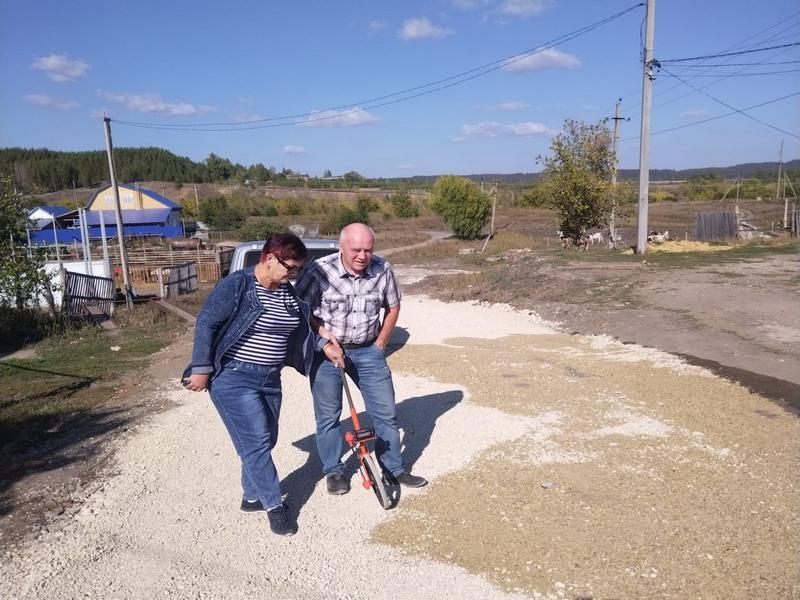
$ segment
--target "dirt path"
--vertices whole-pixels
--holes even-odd
[[[285,370],[281,441],[275,455],[289,500],[299,511],[300,533],[289,540],[272,536],[263,515],[239,513],[238,469],[233,449],[207,397],[183,391],[167,376],[143,394],[159,394],[175,407],[152,416],[118,442],[113,466],[75,515],[65,515],[33,541],[2,556],[0,587],[9,598],[392,598],[643,598],[790,598],[798,583],[798,419],[768,400],[663,353],[618,343],[607,337],[570,336],[557,333],[537,317],[499,305],[445,304],[417,296],[405,297],[396,341],[402,345],[391,355],[404,431],[404,460],[433,481],[427,489],[406,491],[395,511],[383,512],[369,492],[356,488],[343,498],[326,495],[313,442],[313,422],[306,380]],[[187,351],[185,343],[170,349],[178,355]]]

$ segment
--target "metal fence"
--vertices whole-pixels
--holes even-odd
[[[172,267],[166,267],[158,270],[158,278],[160,294],[161,298],[172,298],[195,291],[199,288],[198,271],[198,264],[195,262],[188,262],[183,264]]]
[[[696,214],[695,231],[695,239],[703,241],[721,241],[738,237],[738,224],[736,215],[734,211],[722,211],[720,212],[704,212]]]
[[[114,279],[64,271],[64,289],[62,299],[63,310],[68,315],[74,317],[82,316],[84,307],[88,305],[95,305],[108,315],[112,315],[116,290]]]

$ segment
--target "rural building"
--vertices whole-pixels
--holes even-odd
[[[120,184],[119,189],[122,222],[125,236],[160,236],[166,238],[182,237],[184,232],[181,217],[181,205],[151,190],[134,185]],[[81,241],[78,210],[69,211],[60,207],[42,206],[33,210],[29,218],[35,218],[42,227],[31,232],[31,239],[34,244],[54,244],[54,236],[52,218],[41,216],[57,210],[55,235],[60,243],[70,244],[75,240]],[[114,194],[111,186],[107,185],[98,190],[89,201],[85,212],[90,239],[101,239],[101,219],[105,223],[106,238],[117,237]]]

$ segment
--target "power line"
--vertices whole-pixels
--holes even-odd
[[[558,37],[535,47],[442,79],[370,99],[329,108],[315,112],[308,112],[233,123],[229,122],[182,124],[166,124],[116,120],[117,124],[154,129],[204,131],[232,131],[302,124],[333,119],[364,110],[357,105],[367,105],[366,108],[375,108],[409,100],[454,86],[487,74],[569,41],[575,39],[619,18],[645,4],[641,2],[593,23]],[[353,109],[342,113],[317,117],[312,116],[316,114],[342,110]],[[311,117],[298,121],[283,123],[273,123],[277,121],[287,121]],[[271,125],[261,125],[253,127],[245,126],[271,122]],[[403,97],[387,102],[381,101],[398,96]],[[416,94],[411,92],[433,88]],[[205,127],[216,127],[220,129],[201,129]]]
[[[800,139],[800,135],[798,135],[780,128],[747,113],[717,98],[698,88],[677,75],[671,72],[664,67],[660,67],[662,71],[677,79],[686,85],[694,89],[710,99],[726,107],[739,113],[748,118],[772,129],[791,136]]]
[[[653,132],[651,135],[655,135],[670,132],[695,126],[723,118],[746,111],[751,110],[775,103],[796,96],[800,96],[800,91],[799,91],[756,104],[740,109],[736,109],[730,112],[708,118],[698,121]],[[627,141],[639,139],[639,136],[631,136],[620,141]],[[794,134],[788,134],[794,136]]]
[[[713,68],[720,67],[749,66],[772,65],[795,64],[800,62],[800,60],[791,60],[787,61],[754,62],[746,63],[727,63],[705,64],[681,65],[680,68],[688,69],[695,68]]]
[[[787,74],[791,74],[800,72],[800,69],[784,69],[786,70],[769,71],[750,73],[739,73],[739,72],[724,74],[709,74],[705,75],[701,74],[693,74],[693,78],[719,78],[742,77],[763,76],[768,75]]]
[[[684,58],[677,59],[659,60],[658,62],[662,64],[667,63],[674,63],[691,61],[718,58],[753,53],[796,46],[800,45],[800,42],[794,42],[785,44],[739,51],[735,52],[723,53]]]
[[[746,42],[755,38],[800,16],[800,12],[796,12],[783,18],[769,26],[754,33],[728,47],[722,49],[721,52],[726,52],[742,46]],[[781,34],[800,25],[800,21],[791,24],[783,28],[764,39],[744,47],[749,48],[771,41],[776,41],[789,38],[793,38],[800,34],[792,34],[788,36],[781,36]],[[664,90],[660,90],[654,94],[654,97],[663,96],[671,91],[680,87],[680,82]],[[690,92],[666,101],[655,107],[655,109],[683,98],[694,93],[694,90]],[[635,94],[640,93],[642,89],[638,88],[622,95],[623,99]],[[784,50],[771,56],[775,57],[789,50]],[[706,87],[715,85],[718,81],[708,83]],[[727,63],[724,61],[718,65],[724,66]],[[748,69],[742,69],[740,72]]]

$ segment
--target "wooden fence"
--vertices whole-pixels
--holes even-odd
[[[791,234],[794,238],[800,236],[800,210],[792,209],[789,213],[789,223],[788,223]]]
[[[64,289],[62,299],[62,306],[65,313],[73,317],[81,316],[86,305],[97,305],[108,315],[112,315],[116,290],[114,279],[64,271]]]
[[[695,239],[705,241],[723,241],[729,239],[738,237],[738,224],[735,212],[731,211],[722,211],[720,212],[710,212],[698,213],[696,217],[695,228]]]
[[[198,266],[196,262],[188,262],[183,264],[172,267],[165,267],[158,270],[158,279],[160,294],[161,298],[173,298],[185,294],[190,293],[198,289]]]

